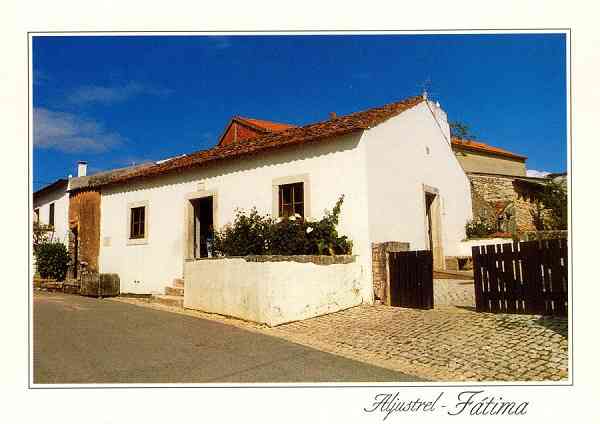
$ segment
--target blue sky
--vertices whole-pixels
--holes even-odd
[[[88,160],[88,174],[212,147],[232,116],[239,115],[300,125],[327,119],[331,110],[340,115],[396,101],[420,93],[425,82],[433,98],[440,101],[450,120],[466,123],[479,140],[529,157],[528,169],[557,172],[566,171],[567,159],[565,35],[559,34],[489,35],[455,35],[172,36],[33,37],[34,189],[76,172],[76,160]]]

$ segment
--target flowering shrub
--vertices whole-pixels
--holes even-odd
[[[241,211],[237,211],[233,224],[228,225],[221,231],[215,233],[214,248],[216,254],[223,256],[270,255],[327,255],[352,254],[352,242],[345,236],[339,236],[336,229],[343,200],[342,195],[331,212],[325,210],[325,215],[320,221],[307,221],[297,214],[286,218],[277,218],[275,221],[272,217],[260,215],[254,207],[247,216]]]
[[[496,232],[496,228],[490,223],[483,220],[479,218],[475,218],[474,220],[470,220],[466,223],[465,227],[467,238],[472,238],[485,237],[490,235]]]

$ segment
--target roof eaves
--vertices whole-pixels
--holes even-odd
[[[235,159],[288,146],[310,143],[361,131],[371,128],[420,104],[424,99],[420,96],[416,96],[380,107],[357,112],[332,119],[306,125],[302,127],[293,127],[282,131],[272,132],[247,140],[243,143],[234,143],[223,146],[219,144],[213,148],[192,153],[184,157],[178,158],[124,175],[102,181],[90,181],[90,186],[102,186],[125,182],[140,178],[148,178],[176,171],[180,171],[201,165],[229,159]]]

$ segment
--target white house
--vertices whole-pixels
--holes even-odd
[[[438,104],[419,96],[383,106],[300,127],[237,117],[232,120],[216,147],[156,163],[128,173],[87,178],[85,190],[96,190],[100,197],[98,271],[104,273],[118,273],[123,293],[161,293],[173,279],[184,278],[185,263],[203,254],[193,242],[211,223],[216,230],[233,221],[235,210],[256,207],[259,212],[279,216],[282,207],[297,211],[309,218],[320,218],[325,209],[331,209],[341,194],[345,196],[338,230],[354,242],[353,252],[360,267],[360,295],[363,302],[370,303],[374,298],[373,269],[373,248],[379,243],[394,241],[409,243],[411,250],[432,248],[435,267],[444,268],[444,257],[459,255],[459,242],[465,238],[465,222],[472,217],[469,181],[452,151],[446,114]],[[282,206],[280,196],[295,199]]]
[[[68,179],[58,179],[53,183],[41,188],[33,193],[33,221],[47,228],[49,232],[53,232],[53,240],[62,242],[67,246],[68,238],[68,218],[69,196],[67,191],[68,183]]]

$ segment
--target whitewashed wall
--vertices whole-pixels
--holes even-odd
[[[372,301],[372,284],[370,276],[370,247],[367,231],[368,222],[366,184],[362,145],[357,134],[330,141],[290,148],[239,160],[234,160],[214,166],[192,170],[182,174],[168,175],[145,182],[138,182],[121,187],[102,189],[101,209],[100,272],[120,274],[121,292],[140,293],[160,293],[175,278],[183,278],[184,250],[184,208],[186,194],[197,191],[199,182],[203,183],[202,190],[217,190],[218,211],[214,221],[216,229],[233,220],[235,208],[251,209],[254,205],[262,213],[272,213],[272,183],[273,179],[309,173],[311,193],[311,218],[321,218],[325,209],[331,210],[340,195],[345,194],[340,220],[339,231],[354,241],[354,254],[359,255],[358,261],[364,268],[361,295],[367,302]],[[127,204],[139,201],[148,201],[148,244],[127,245]]]
[[[54,239],[68,245],[68,216],[69,198],[65,186],[61,189],[57,189],[39,196],[33,203],[33,209],[39,208],[39,212],[40,224],[48,225],[50,204],[55,203],[54,222],[54,229],[55,227]]]
[[[472,217],[470,188],[469,182],[444,135],[449,139],[449,128],[443,110],[436,110],[435,105],[431,105],[440,122],[436,122],[426,103],[422,102],[415,107],[365,132],[361,142],[366,148],[370,237],[373,242],[395,241],[410,242],[410,250],[427,248],[427,241],[423,184],[437,188],[441,199],[441,210],[443,250],[445,256],[459,255],[459,242],[465,238],[465,222]]]
[[[363,302],[361,287],[366,276],[362,275],[364,269],[357,263],[321,265],[313,263],[298,263],[289,261],[273,262],[250,262],[240,258],[189,261],[185,263],[185,286],[184,307],[239,318],[273,326],[288,322],[306,319],[359,305]]]

